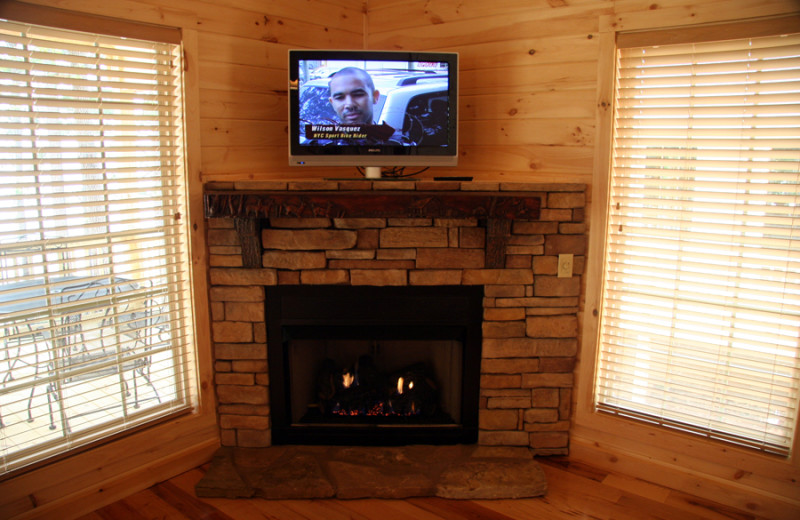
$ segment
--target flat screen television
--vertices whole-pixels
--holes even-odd
[[[289,50],[289,163],[294,166],[354,166],[367,168],[366,177],[380,177],[380,167],[433,166],[455,166],[457,162],[458,124],[458,55],[454,53],[353,50]]]

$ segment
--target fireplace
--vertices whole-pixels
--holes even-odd
[[[337,422],[348,422],[347,444],[373,443],[377,432],[392,431],[381,443],[414,443],[410,436],[425,437],[437,429],[447,433],[437,442],[460,443],[476,438],[479,446],[526,447],[539,456],[568,454],[586,236],[584,185],[445,181],[385,182],[332,180],[328,181],[210,183],[205,186],[215,391],[222,446],[236,448],[260,448],[288,442],[318,442],[301,439],[309,432],[321,432],[326,439],[340,434]],[[404,314],[426,304],[427,296],[410,305],[395,305],[400,294],[439,293],[452,285],[483,294],[480,308],[467,323],[424,322],[454,305],[449,303],[431,304],[415,318]],[[332,383],[324,403],[318,399],[320,378],[343,377],[366,365],[384,382],[369,406],[392,410],[387,418],[364,416],[349,395],[336,397]],[[323,297],[327,291],[367,291],[344,305],[335,298],[316,304],[317,323],[309,324],[291,313],[310,305],[308,299],[282,295],[283,303],[270,303],[285,288]],[[407,393],[408,373],[434,381],[435,412],[419,418],[420,399]],[[300,375],[286,381],[280,374],[288,364],[304,364]],[[558,269],[561,254],[573,259],[574,272],[563,274]],[[286,323],[265,314],[276,304]],[[404,376],[401,398],[390,392]],[[337,406],[349,414],[335,417],[326,413]],[[441,367],[465,367],[443,377]],[[397,351],[411,354],[402,361],[391,358]],[[471,326],[479,332],[473,336],[463,331]],[[466,360],[478,352],[479,364]],[[469,346],[473,337],[479,338],[479,347]]]
[[[477,442],[483,286],[393,287],[351,286],[286,286],[267,287],[266,294],[267,335],[274,444],[398,445],[403,444],[448,444]]]

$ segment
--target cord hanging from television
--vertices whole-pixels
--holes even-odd
[[[411,172],[405,173],[405,167],[392,167],[390,168],[381,168],[381,178],[403,178],[415,176],[420,174],[429,169],[428,166]],[[357,169],[362,176],[366,176],[365,169],[361,167],[357,167]]]

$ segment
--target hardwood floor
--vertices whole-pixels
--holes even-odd
[[[719,520],[723,519],[758,520],[762,518],[696,497],[558,458],[539,459],[548,479],[547,496],[533,499],[464,501],[435,498],[414,498],[403,500],[335,500],[198,499],[194,493],[194,486],[204,473],[204,466],[180,475],[84,516],[79,520],[135,520],[176,519],[233,520],[258,519],[281,520],[451,520],[569,520],[581,519],[604,520]]]

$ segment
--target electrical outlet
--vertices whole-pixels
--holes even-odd
[[[559,254],[558,259],[558,278],[568,278],[572,277],[573,271],[573,266],[574,254]]]

